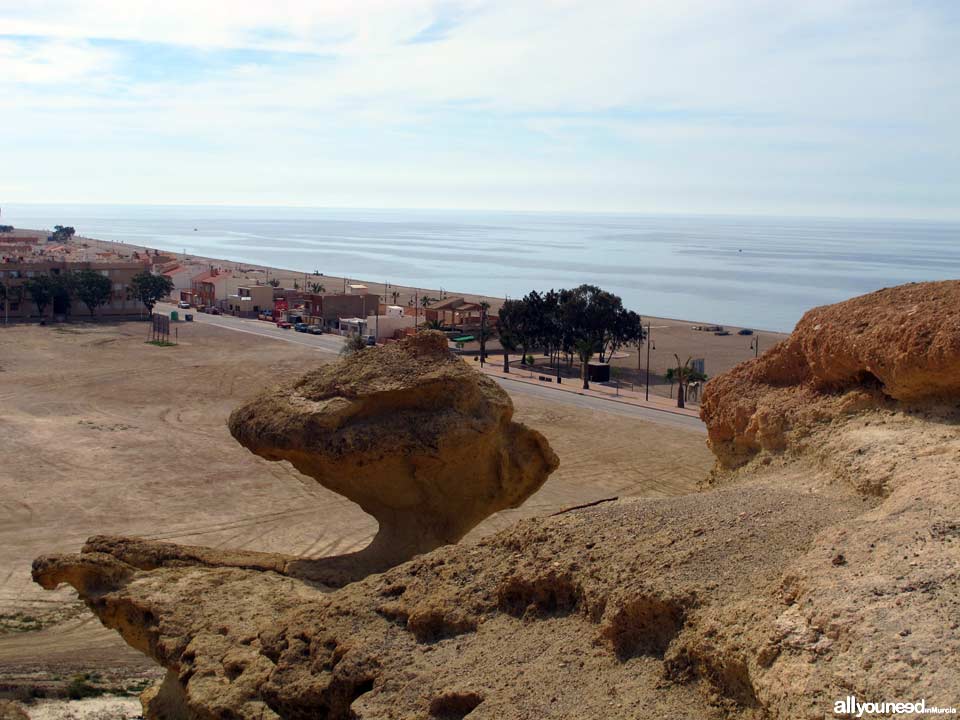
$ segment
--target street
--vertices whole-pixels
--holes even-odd
[[[612,400],[575,394],[546,386],[540,386],[505,378],[493,377],[511,395],[528,395],[557,403],[606,412],[617,415],[638,419],[691,431],[705,433],[705,426],[698,418],[680,415],[662,410],[623,403]],[[274,323],[253,319],[247,319],[224,315],[213,315],[191,311],[179,310],[181,317],[184,312],[192,312],[195,323],[261,336],[265,338],[307,346],[327,354],[338,355],[344,343],[344,338],[333,334],[314,335],[276,327]],[[169,304],[158,304],[155,310],[166,313],[178,308]]]

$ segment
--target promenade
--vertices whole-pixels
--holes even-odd
[[[504,373],[502,362],[485,362],[482,368],[477,360],[464,358],[472,365],[486,374],[503,380],[543,387],[561,393],[565,393],[598,399],[699,420],[699,406],[677,408],[675,399],[665,398],[651,394],[649,400],[645,399],[645,393],[642,387],[622,385],[618,388],[613,384],[590,383],[590,389],[584,390],[580,378],[563,378],[563,382],[557,385],[555,376],[532,370],[520,365],[511,365],[509,373]]]

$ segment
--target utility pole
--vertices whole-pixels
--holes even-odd
[[[755,335],[753,339],[751,340],[751,344],[750,348],[755,350],[755,358],[757,358],[759,353],[759,336]]]
[[[647,353],[645,379],[646,381],[645,400],[649,401],[649,380],[650,354],[653,344],[651,333],[651,327],[648,321],[647,330]]]
[[[480,304],[480,367],[483,368],[485,357],[484,359],[485,349],[485,324],[486,318],[485,305],[482,301]]]
[[[415,333],[418,332],[419,305],[419,295],[418,290],[415,290],[414,306],[415,318]]]

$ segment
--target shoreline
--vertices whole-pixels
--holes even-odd
[[[758,343],[761,352],[787,337],[786,333],[751,327],[748,335],[739,335],[742,326],[641,314],[645,326],[650,326],[652,342],[621,348],[611,362],[621,379],[634,386],[645,383],[649,372],[650,393],[671,397],[674,387],[665,380],[668,369],[676,367],[687,358],[704,361],[704,371],[710,377],[729,370],[742,362],[753,359],[757,353],[753,346]],[[303,289],[310,282],[322,282],[328,292],[338,292],[349,282],[362,282],[371,293],[402,306],[411,307],[417,298],[428,295],[440,300],[461,297],[469,302],[490,301],[492,310],[497,311],[505,299],[480,293],[457,293],[446,290],[364,280],[360,278],[289,270],[259,263],[251,263],[173,250],[147,244],[136,244],[77,235],[73,242],[83,243],[94,250],[125,253],[159,251],[176,260],[221,267],[228,271],[262,274],[262,278],[251,278],[251,282],[278,279],[283,287],[293,288],[295,282]],[[692,329],[704,325],[721,325],[728,334],[722,335]],[[494,339],[490,350],[496,350],[498,346]]]
[[[397,289],[407,296],[417,293],[440,297],[441,292],[445,298],[462,297],[469,301],[484,300],[491,303],[492,307],[498,308],[505,298],[483,293],[471,293],[454,290],[371,281],[359,276],[346,276],[323,274],[318,276],[313,273],[225,258],[215,258],[190,252],[184,253],[175,249],[144,245],[137,245],[122,241],[106,240],[77,235],[76,240],[91,243],[104,244],[108,247],[121,247],[133,250],[158,250],[188,261],[199,261],[217,264],[237,270],[241,268],[264,272],[278,278],[307,279],[319,277],[340,283],[357,282],[365,285],[374,293],[383,296],[386,302],[387,289]],[[637,310],[645,322],[652,321],[694,325],[718,325],[730,330],[750,329],[757,333],[787,337],[792,331],[774,330],[753,325],[749,326],[727,323],[715,320],[689,319],[647,314]]]

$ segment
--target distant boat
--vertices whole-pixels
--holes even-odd
[[[197,228],[194,228],[194,232],[198,231],[197,230]]]

